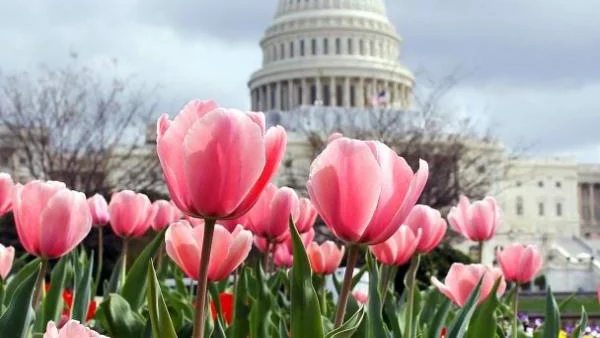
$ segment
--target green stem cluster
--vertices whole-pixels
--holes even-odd
[[[406,318],[405,319],[405,336],[408,338],[414,338],[413,331],[414,331],[413,324],[414,312],[415,292],[418,292],[416,282],[416,276],[417,272],[420,262],[420,256],[421,255],[417,254],[412,258],[409,269],[405,278],[405,285],[406,285],[408,294]]]
[[[350,244],[348,247],[348,253],[347,264],[345,268],[345,274],[342,289],[340,293],[335,319],[335,323],[334,328],[340,327],[343,321],[348,300],[349,295],[351,290],[353,273],[357,261],[359,250],[359,246]]]

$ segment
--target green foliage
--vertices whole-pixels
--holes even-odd
[[[148,267],[147,278],[148,287],[147,292],[147,297],[148,309],[152,330],[153,337],[170,338],[177,338],[176,332],[170,317],[168,309],[164,300],[152,261],[151,261]]]
[[[318,338],[324,336],[319,300],[312,283],[312,274],[310,264],[304,246],[293,222],[290,217],[289,226],[293,242],[293,248],[294,264],[291,273],[291,327],[292,337],[307,337]]]
[[[75,269],[74,296],[71,312],[72,318],[81,322],[85,322],[89,305],[92,295],[93,282],[92,275],[94,260],[93,251],[88,261],[84,251],[82,252],[77,263],[78,269]]]
[[[24,269],[20,272],[27,271],[21,275],[20,283],[14,287],[14,292],[10,298],[10,301],[6,310],[0,317],[0,332],[5,333],[10,333],[10,336],[16,338],[25,338],[30,325],[33,320],[34,312],[31,306],[33,296],[36,286],[37,276],[41,266],[39,261],[33,264],[33,269]]]

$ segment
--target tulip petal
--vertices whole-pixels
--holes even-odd
[[[269,128],[265,136],[265,156],[266,160],[265,165],[260,176],[250,191],[246,195],[243,200],[236,209],[235,214],[231,215],[232,218],[238,217],[246,213],[255,204],[263,190],[275,175],[279,167],[285,153],[287,138],[285,131],[281,126]]]
[[[194,123],[187,133],[184,140],[184,175],[189,191],[195,193],[190,202],[194,213],[207,217],[221,217],[233,213],[235,209],[243,200],[260,176],[265,164],[265,154],[255,150],[264,148],[264,141],[259,126],[245,114],[236,110],[217,108]]]
[[[383,180],[380,167],[368,146],[364,142],[341,138],[330,143],[324,151],[313,162],[307,187],[314,205],[329,227],[336,236],[348,242],[356,242],[360,239],[369,223],[377,207],[377,202],[382,189]]]
[[[201,244],[203,232],[203,228],[192,228],[186,221],[179,221],[170,225],[165,234],[166,251],[168,255],[188,277],[194,280],[198,280],[199,276]]]
[[[228,254],[225,259],[219,262],[219,269],[216,271],[214,276],[211,276],[211,281],[219,281],[224,279],[242,263],[247,258],[252,246],[252,235],[250,231],[244,230],[238,232],[231,242]]]

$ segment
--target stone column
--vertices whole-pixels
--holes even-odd
[[[316,101],[322,101],[322,92],[321,81],[319,76],[318,75],[315,79],[316,83],[315,84],[316,91],[316,95],[315,97]],[[311,104],[314,104],[314,102],[311,102]]]
[[[595,205],[595,199],[594,192],[595,188],[595,183],[591,183],[590,186],[590,200],[591,222],[592,224],[596,224]]]
[[[310,97],[309,93],[309,89],[308,87],[306,78],[302,78],[301,81],[302,90],[301,105],[305,105],[310,104],[309,101]]]
[[[268,111],[274,108],[271,106],[272,100],[272,93],[271,89],[272,89],[271,83],[270,83],[266,85],[266,94],[267,102],[266,102],[264,110],[267,111]]]
[[[294,89],[293,80],[288,80],[288,86],[287,84],[288,90],[288,105],[287,109],[290,110],[294,108],[295,106],[294,99],[295,93]]]
[[[365,105],[364,85],[364,80],[361,76],[358,80],[358,89],[356,92],[357,107],[363,108]]]
[[[342,96],[343,100],[343,106],[347,108],[351,107],[350,106],[350,79],[349,77],[345,77],[344,80],[344,87]]]
[[[281,99],[282,93],[281,82],[279,81],[277,81],[275,87],[275,105],[274,109],[277,110],[281,110]]]
[[[329,88],[330,86],[330,93],[329,91],[330,97],[330,106],[337,106],[336,85],[335,77],[331,77],[330,79],[330,83]]]

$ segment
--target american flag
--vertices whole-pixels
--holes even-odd
[[[388,102],[388,95],[387,91],[384,89],[378,93],[374,94],[371,99],[371,102],[373,107],[377,107],[382,105],[386,105]]]

